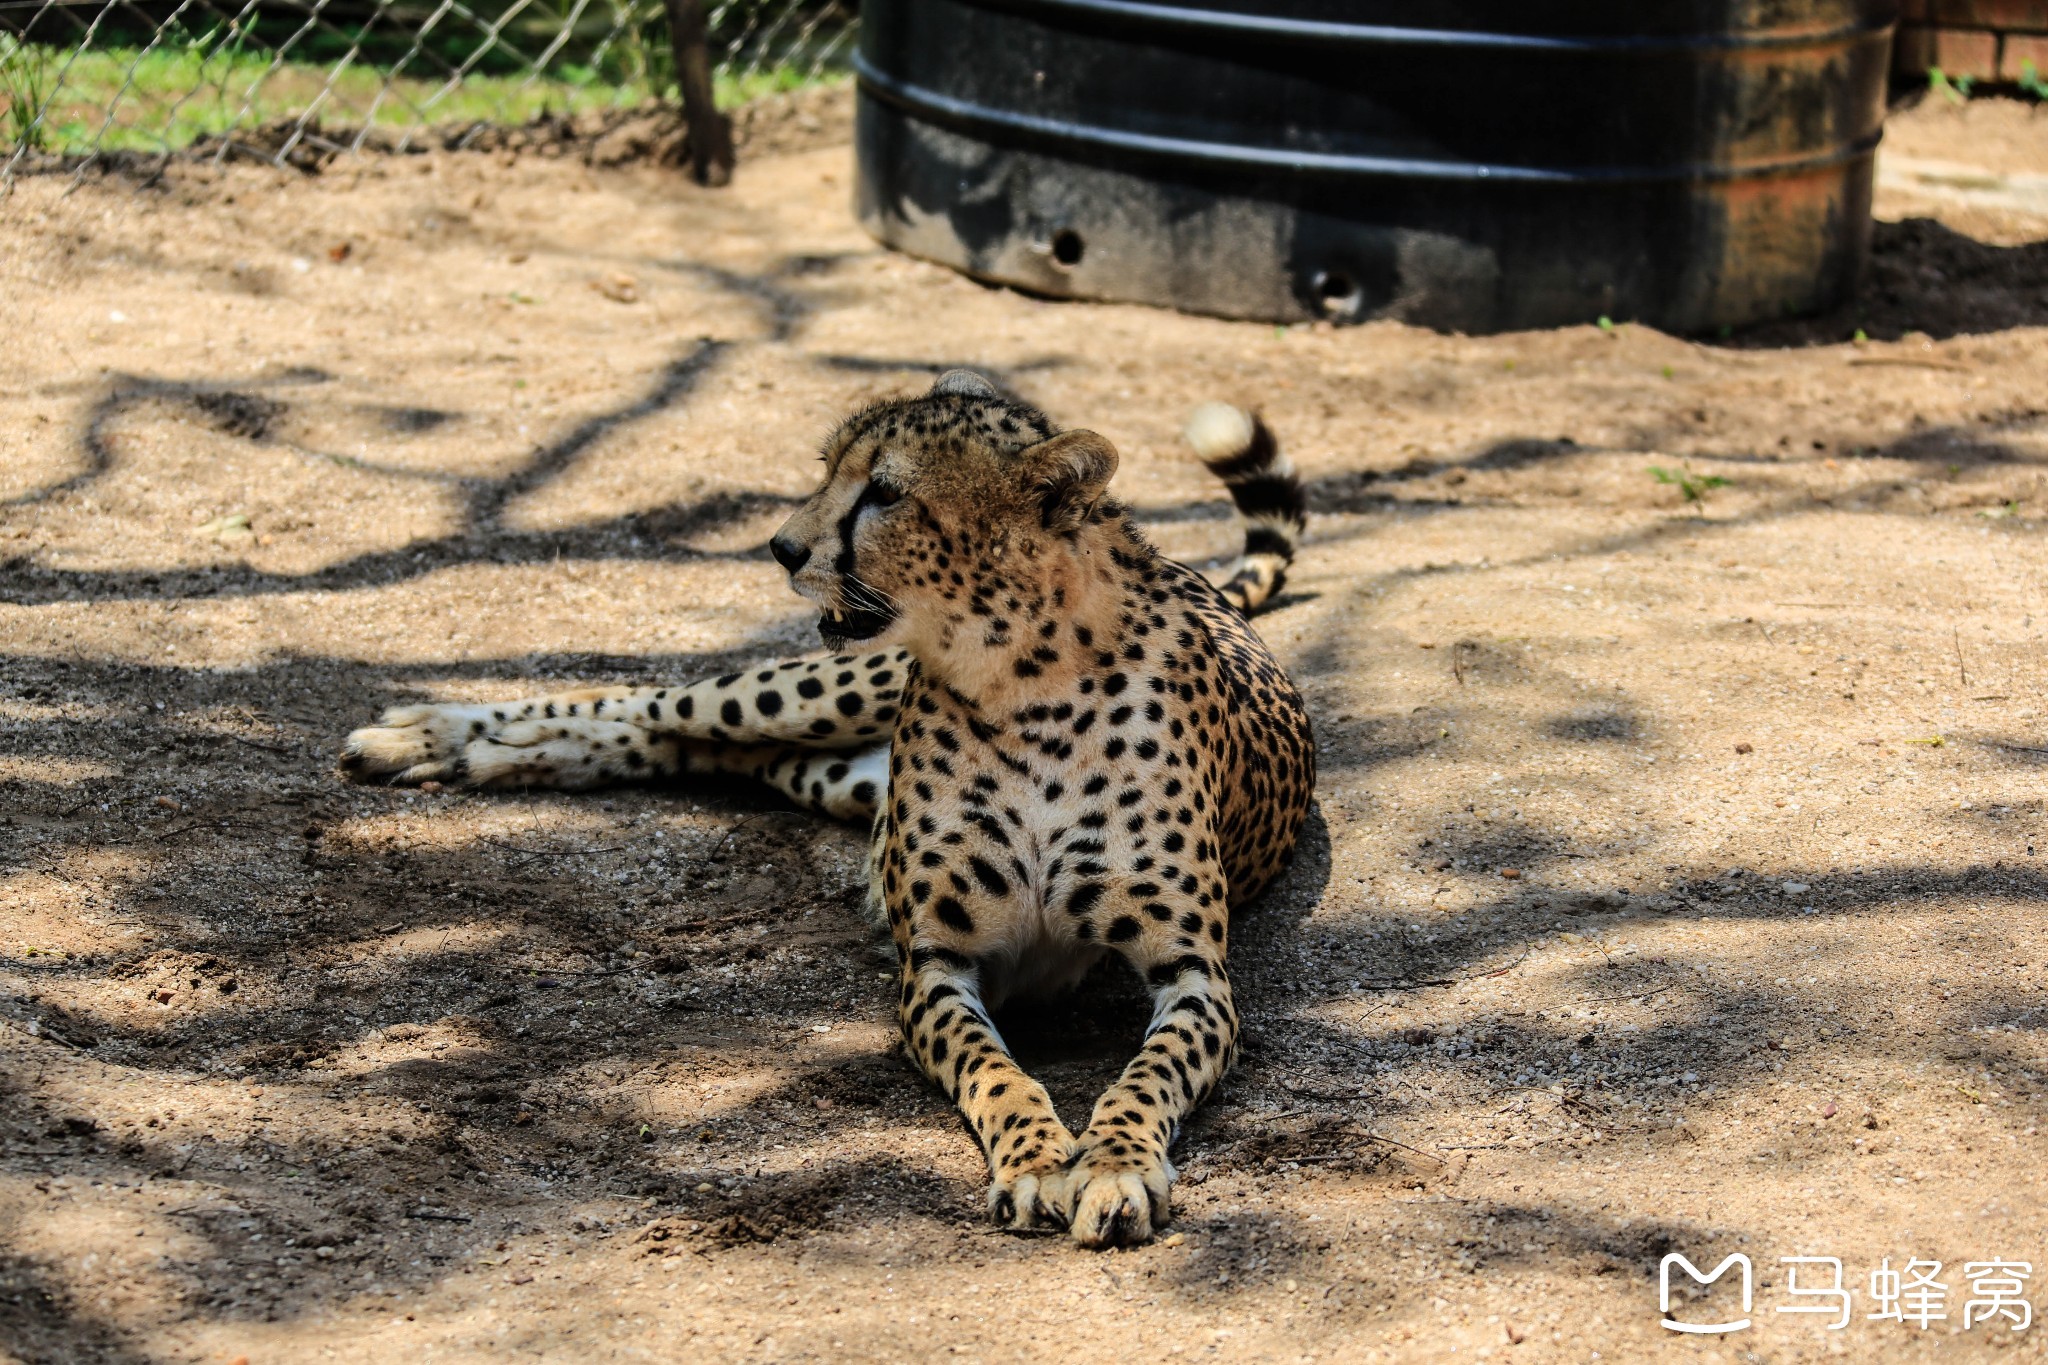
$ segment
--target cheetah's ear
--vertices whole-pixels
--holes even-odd
[[[993,399],[999,396],[998,391],[988,380],[979,374],[965,369],[952,369],[941,374],[927,396],[951,395],[975,398]]]
[[[1032,488],[1041,500],[1043,525],[1049,530],[1068,535],[1085,524],[1096,503],[1103,497],[1118,465],[1118,455],[1108,439],[1088,430],[1073,430],[1058,435],[1022,451],[1019,458]]]

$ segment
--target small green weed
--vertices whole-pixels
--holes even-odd
[[[1707,491],[1728,486],[1731,480],[1717,475],[1698,475],[1685,466],[1675,470],[1660,466],[1650,466],[1647,471],[1658,483],[1677,487],[1686,503],[1701,503]]]
[[[2038,101],[2048,101],[2048,81],[2044,81],[2034,62],[2026,59],[2022,64],[2020,73],[2016,83],[2023,92]]]
[[[1960,105],[1967,101],[1975,82],[1975,77],[1962,75],[1951,78],[1940,67],[1929,67],[1928,78],[1930,88],[1954,104]]]

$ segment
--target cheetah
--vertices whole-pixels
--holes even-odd
[[[796,591],[817,605],[826,653],[681,686],[585,689],[508,704],[405,706],[348,737],[342,766],[357,779],[565,789],[682,773],[746,773],[829,817],[873,819],[866,915],[894,946],[901,1032],[914,1062],[959,1108],[989,1162],[988,1216],[1005,1227],[1061,1226],[1087,1247],[1142,1243],[1170,1218],[1171,1148],[1181,1122],[1218,1084],[1237,1054],[1239,1022],[1226,965],[1230,910],[1260,894],[1289,860],[1312,797],[1315,747],[1302,699],[1246,618],[1279,590],[1305,521],[1303,488],[1263,421],[1220,403],[1196,410],[1186,436],[1231,492],[1246,530],[1242,557],[1222,586],[1155,551],[1108,489],[1119,458],[1110,441],[1088,430],[1064,430],[971,372],[951,371],[922,396],[878,403],[846,419],[826,441],[824,483],[769,542]],[[1014,1061],[990,1016],[1004,1001],[1069,989],[1112,954],[1141,975],[1154,1005],[1145,1041],[1077,1134],[1064,1125],[1045,1089]]]

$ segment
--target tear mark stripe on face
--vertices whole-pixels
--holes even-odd
[[[855,570],[854,532],[861,512],[866,504],[867,486],[859,494],[836,524],[837,548],[833,561],[835,573],[842,578],[851,577]]]
[[[882,507],[889,490],[871,477],[835,526],[837,547],[833,562],[837,583],[838,611],[828,607],[821,612],[821,633],[829,647],[852,646],[883,634],[897,615],[894,600],[865,583],[856,572],[855,537],[862,512],[871,507]]]

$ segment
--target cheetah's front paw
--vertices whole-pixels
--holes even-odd
[[[459,776],[463,744],[472,727],[482,729],[492,708],[455,705],[424,705],[388,709],[376,725],[355,730],[344,742],[339,764],[344,774],[358,781],[386,781],[400,785],[412,785],[431,780],[448,780]]]
[[[1142,1244],[1170,1220],[1170,1190],[1176,1174],[1165,1156],[1133,1148],[1125,1138],[1087,1144],[1070,1167],[1051,1179],[1050,1197],[1062,1211],[1071,1235],[1084,1246],[1099,1247]]]
[[[1065,1224],[1064,1207],[1053,1197],[1053,1189],[1077,1147],[1071,1137],[1061,1134],[1058,1140],[1048,1140],[1043,1149],[1025,1161],[1005,1163],[992,1174],[988,1197],[988,1209],[991,1222],[1014,1231]]]

